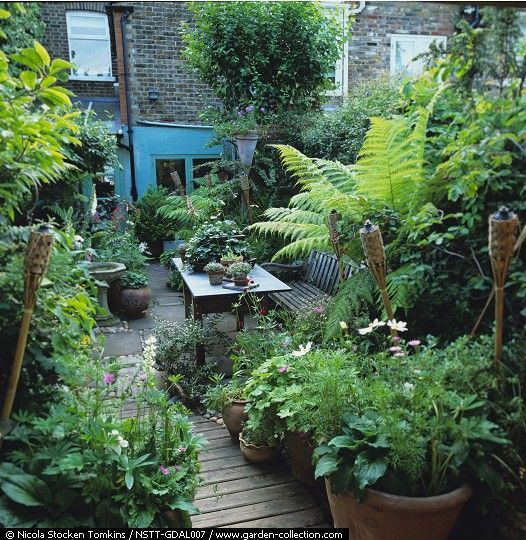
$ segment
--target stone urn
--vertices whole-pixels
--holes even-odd
[[[111,283],[120,278],[126,269],[125,265],[121,263],[109,262],[90,262],[88,265],[88,270],[91,276],[95,279],[98,291],[97,299],[100,306],[106,310],[104,314],[97,315],[96,319],[98,326],[104,327],[114,325],[120,322],[119,318],[111,313],[109,309],[107,293]]]

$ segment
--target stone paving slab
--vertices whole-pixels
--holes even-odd
[[[103,355],[106,356],[123,356],[141,354],[142,350],[140,334],[138,331],[129,331],[127,332],[119,332],[106,334],[105,345]]]

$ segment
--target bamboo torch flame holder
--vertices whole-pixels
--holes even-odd
[[[387,271],[385,251],[381,232],[378,226],[374,225],[368,220],[360,231],[360,236],[363,248],[370,268],[378,285],[382,298],[385,310],[389,320],[394,320],[394,315],[386,287],[386,277]],[[396,331],[391,330],[392,335],[396,335]]]

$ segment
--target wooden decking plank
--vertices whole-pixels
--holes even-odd
[[[247,463],[243,456],[239,454],[239,450],[236,455],[216,459],[212,460],[208,460],[201,463],[201,468],[202,472],[205,472],[239,466],[246,465]]]
[[[216,430],[221,430],[223,431],[227,429],[220,425],[215,422],[207,422],[209,423],[196,425],[193,432],[195,432],[203,434]]]
[[[239,447],[237,446],[239,445],[232,441],[232,440],[228,434],[227,432],[225,437],[212,440],[208,440],[207,448],[210,450],[226,447]]]
[[[198,501],[196,505],[199,510],[203,514],[215,511],[252,505],[258,503],[283,499],[306,492],[305,487],[294,481],[292,481],[287,484],[283,484],[275,486],[270,486],[252,490],[205,498]]]
[[[333,525],[330,524],[326,522],[324,523],[309,526],[306,528],[333,528]]]
[[[210,441],[219,439],[224,438],[229,438],[230,440],[230,435],[226,429],[220,428],[218,425],[218,429],[212,430],[205,432],[201,432],[197,431],[196,433],[203,435],[206,439]]]
[[[201,486],[198,490],[196,496],[196,500],[214,496],[215,497],[237,492],[247,492],[253,489],[258,489],[262,487],[284,484],[290,482],[291,478],[290,472],[284,471],[261,475],[243,479],[230,480],[218,483]]]
[[[199,456],[200,462],[204,464],[205,462],[217,460],[221,458],[224,459],[233,456],[239,456],[239,447],[233,444],[229,444],[229,445],[219,448],[201,452]]]
[[[320,527],[320,524],[326,521],[326,517],[322,511],[318,508],[312,508],[293,512],[280,514],[275,516],[252,520],[229,525],[225,527],[240,528],[285,528],[302,527],[306,528],[313,527]],[[332,528],[330,525],[328,528]]]
[[[195,415],[190,415],[189,417],[189,421],[191,421],[194,425],[201,424],[206,424],[210,423],[210,420],[205,418],[201,416]]]
[[[311,509],[316,507],[316,503],[310,494],[303,493],[295,496],[254,504],[250,506],[237,507],[226,510],[221,510],[198,515],[192,517],[192,523],[194,527],[214,527],[230,525],[234,524],[267,517],[276,516],[285,513],[289,513],[307,509]],[[314,524],[315,520],[310,523]]]
[[[220,470],[210,471],[204,478],[204,485],[221,482],[229,480],[233,480],[266,474],[274,470],[272,467],[256,467],[252,465],[245,465]]]

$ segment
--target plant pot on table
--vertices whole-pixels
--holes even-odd
[[[474,493],[469,485],[465,484],[450,492],[441,495],[428,497],[410,497],[394,495],[367,488],[365,501],[360,502],[349,492],[337,495],[332,492],[330,481],[326,477],[325,481],[327,494],[335,528],[349,528],[351,538],[359,538],[363,540],[447,540],[457,520],[464,505]]]

